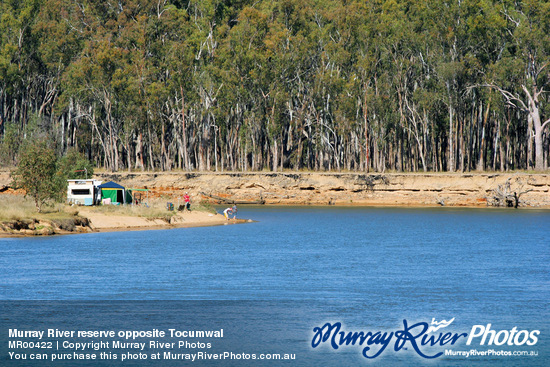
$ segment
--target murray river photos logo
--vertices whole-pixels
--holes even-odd
[[[451,325],[455,319],[437,321],[433,318],[431,324],[422,321],[411,325],[407,320],[403,320],[403,328],[395,331],[346,331],[340,322],[326,323],[322,326],[313,328],[313,337],[311,343],[313,349],[325,344],[336,350],[343,347],[360,347],[363,358],[374,359],[393,347],[394,352],[411,349],[423,358],[432,359],[437,358],[443,355],[454,355],[458,354],[468,356],[460,353],[471,353],[461,351],[453,353],[448,351],[441,351],[441,347],[447,347],[464,342],[468,346],[534,346],[538,342],[539,330],[519,330],[517,326],[509,330],[492,330],[492,324],[480,325],[473,325],[469,332],[452,332],[445,329]]]

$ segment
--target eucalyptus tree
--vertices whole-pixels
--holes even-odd
[[[550,83],[550,79],[547,68],[550,63],[550,11],[547,3],[536,1],[529,0],[519,3],[510,3],[503,1],[500,6],[510,26],[510,42],[503,51],[503,57],[495,64],[493,78],[487,86],[494,88],[500,92],[508,105],[525,113],[528,121],[528,138],[527,167],[531,167],[533,158],[531,140],[534,139],[534,168],[539,171],[548,167],[544,160],[543,143],[545,129],[550,123],[550,112],[545,94]]]

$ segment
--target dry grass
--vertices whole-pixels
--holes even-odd
[[[0,197],[0,222],[6,221],[36,219],[41,220],[61,220],[73,218],[78,215],[78,206],[69,206],[65,204],[56,204],[52,206],[44,206],[41,213],[37,213],[34,201],[20,195],[2,194]],[[169,221],[171,217],[177,213],[177,202],[174,203],[174,211],[168,211],[166,207],[167,199],[150,199],[147,205],[143,204],[138,206],[132,205],[104,205],[89,207],[85,209],[102,213],[115,215],[141,217],[153,219],[160,218]],[[200,204],[192,204],[191,210],[214,213],[215,209],[209,204]]]
[[[201,202],[197,204],[192,204],[191,209],[194,210],[201,211],[213,214],[216,214],[217,212],[213,205],[211,203],[205,202]]]
[[[151,199],[148,204],[134,205],[104,205],[89,207],[91,210],[105,214],[151,218],[161,218],[169,220],[171,216],[175,215],[177,211],[168,211],[166,208],[166,202],[159,199]]]
[[[106,214],[115,215],[140,217],[152,219],[160,218],[169,221],[171,217],[178,213],[178,202],[164,198],[157,198],[153,199],[149,199],[147,203],[143,203],[140,205],[104,205],[89,207],[87,209]],[[205,203],[191,204],[191,211],[198,211],[210,213],[217,213],[211,204]],[[174,205],[174,210],[172,211],[167,210],[167,202],[172,202]],[[179,204],[182,205],[183,201]]]
[[[78,211],[63,204],[55,204],[52,206],[43,206],[41,213],[38,213],[33,200],[24,197],[20,195],[2,194],[0,197],[0,221],[22,220],[31,219],[38,219],[61,220],[75,217],[78,213]]]

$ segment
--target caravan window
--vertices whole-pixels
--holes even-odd
[[[73,195],[90,195],[90,189],[73,189],[72,192]]]

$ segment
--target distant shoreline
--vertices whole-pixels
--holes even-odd
[[[235,202],[239,205],[245,203],[261,203],[268,206],[324,206],[430,208],[440,207],[489,208],[496,191],[505,189],[520,194],[519,209],[550,209],[550,173],[390,173],[382,173],[290,172],[132,172],[98,173],[93,178],[105,181],[114,181],[131,188],[147,188],[151,200],[172,202],[179,207],[184,193],[189,191],[192,203],[206,202],[212,205],[229,206]],[[24,229],[18,233],[9,233],[0,229],[0,237],[13,237],[55,234],[178,228],[186,227],[222,225],[227,223],[222,215],[198,211],[179,212],[168,221],[164,219],[145,218],[138,216],[129,217],[90,210],[86,207],[78,207],[80,217],[89,220],[90,226],[79,226],[73,231],[66,231],[46,223],[36,223],[43,233],[37,233],[37,229]],[[0,171],[0,188],[4,187],[4,193],[14,192],[10,187],[11,181],[8,171]]]

